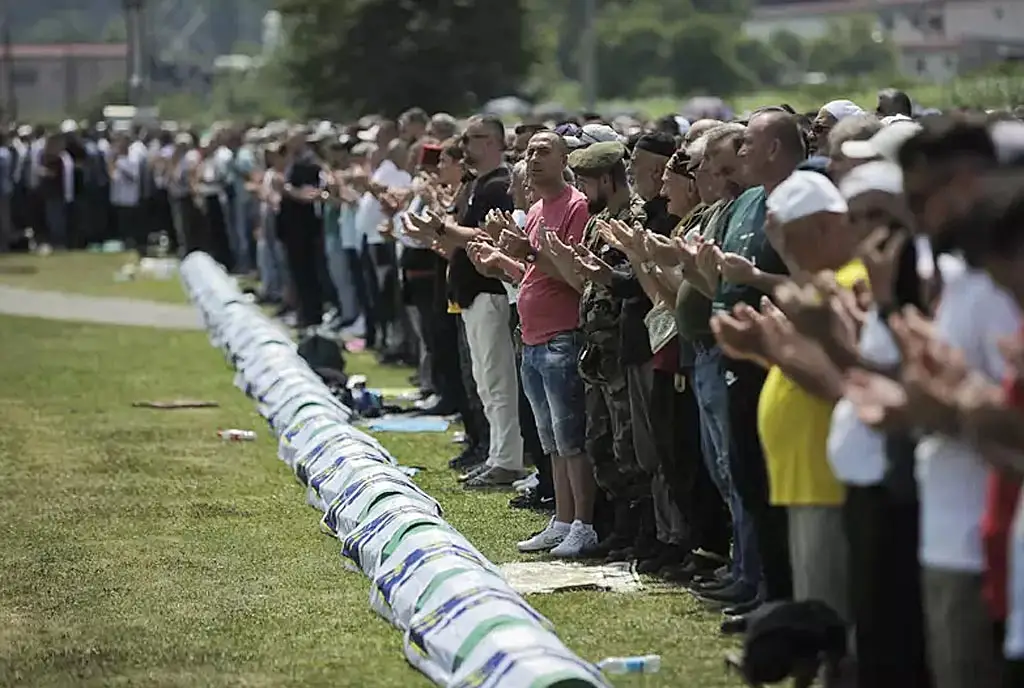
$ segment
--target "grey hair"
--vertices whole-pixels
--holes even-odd
[[[744,125],[737,123],[725,123],[708,130],[702,137],[705,141],[705,151],[726,140],[744,135],[746,128]]]
[[[708,141],[707,134],[703,134],[694,140],[690,145],[686,147],[686,154],[691,161],[698,162],[703,159],[706,151]]]
[[[527,175],[528,170],[527,167],[527,162],[524,160],[520,160],[514,164],[512,170],[512,174],[514,179],[519,180],[524,179]]]
[[[861,141],[869,139],[884,127],[881,122],[876,116],[870,114],[863,114],[844,118],[837,123],[830,132],[828,138],[828,145],[829,151],[837,151],[847,141]]]

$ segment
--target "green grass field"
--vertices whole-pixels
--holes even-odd
[[[316,512],[305,505],[303,491],[276,456],[276,444],[249,401],[231,384],[232,373],[204,336],[0,316],[0,520],[3,524],[0,580],[0,685],[65,686],[428,686],[428,682],[402,659],[400,634],[368,609],[368,580],[341,567],[338,543],[318,533]],[[686,594],[648,592],[629,595],[583,592],[530,597],[531,604],[553,621],[566,645],[591,661],[613,654],[659,653],[664,658],[661,674],[616,681],[622,686],[736,686],[738,681],[724,673],[721,656],[727,645],[716,634],[717,617],[698,608]],[[498,563],[515,560],[514,541],[543,524],[543,516],[508,509],[506,494],[463,492],[445,464],[456,448],[446,435],[382,435],[382,440],[403,463],[427,467],[415,480],[442,503],[448,519],[490,558]],[[212,410],[162,411],[131,408],[134,400],[180,398],[211,399],[222,405]],[[352,356],[349,369],[367,374],[372,386],[402,386],[408,371],[378,368],[368,356]],[[214,432],[225,427],[254,428],[261,435],[255,443],[222,443]],[[106,273],[105,257],[71,258],[82,263],[82,284],[97,284],[84,266],[94,260],[98,274]],[[41,288],[61,286],[49,280]]]
[[[32,289],[61,291],[100,296],[110,296],[176,303],[187,302],[178,280],[174,279],[164,281],[141,277],[133,281],[121,282],[115,280],[115,275],[125,264],[137,262],[137,257],[135,253],[97,254],[81,252],[66,252],[42,256],[27,254],[0,254],[0,285],[4,285]]]

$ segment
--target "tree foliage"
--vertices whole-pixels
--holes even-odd
[[[281,0],[279,7],[290,30],[285,59],[297,94],[313,115],[340,116],[372,111],[395,115],[414,104],[433,110],[464,111],[478,106],[487,99],[517,92],[530,67],[530,51],[524,24],[524,9],[520,0],[504,0],[500,4],[487,0]]]
[[[892,46],[875,32],[874,24],[864,18],[838,23],[820,40],[807,40],[789,31],[779,31],[765,41],[748,37],[742,29],[752,3],[748,0],[600,0],[597,12],[599,97],[625,99],[652,95],[652,88],[662,88],[679,95],[704,93],[726,96],[756,88],[772,87],[794,82],[807,72],[822,71],[831,79],[892,71],[895,61]],[[552,69],[564,79],[579,79],[585,0],[531,0],[532,33],[543,37],[535,73],[541,70],[549,82]]]

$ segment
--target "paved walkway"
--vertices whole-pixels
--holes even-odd
[[[35,317],[46,319],[182,330],[202,330],[203,326],[199,313],[193,306],[158,303],[135,299],[88,296],[58,292],[31,290],[0,285],[0,314]]]

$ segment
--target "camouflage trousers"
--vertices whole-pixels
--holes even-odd
[[[632,502],[650,494],[650,478],[639,465],[635,454],[629,389],[624,371],[619,370],[617,374],[600,381],[587,382],[585,387],[586,415],[586,448],[594,466],[595,479],[599,487],[614,501]]]

